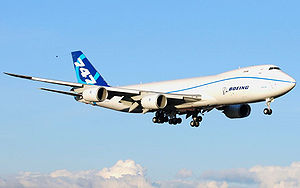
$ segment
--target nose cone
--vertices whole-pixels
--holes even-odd
[[[288,89],[288,91],[292,90],[295,86],[296,84],[296,80],[290,76],[288,74],[287,76],[287,80],[289,83],[289,85],[287,89]]]

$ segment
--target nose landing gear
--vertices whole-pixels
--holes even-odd
[[[267,108],[264,109],[263,112],[265,115],[271,115],[272,113],[272,109],[270,107],[271,102],[275,101],[274,100],[274,98],[267,98],[266,101]]]

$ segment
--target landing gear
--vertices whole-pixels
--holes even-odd
[[[265,108],[263,111],[265,115],[271,115],[272,113],[272,109]]]
[[[153,117],[152,119],[153,123],[158,123],[158,118],[157,117]]]
[[[159,123],[160,124],[168,122],[170,124],[174,125],[182,123],[182,119],[180,118],[176,118],[176,113],[174,113],[166,114],[165,112],[161,111],[157,111],[155,115],[155,118],[154,116],[152,120],[154,124],[155,123]]]
[[[191,121],[190,124],[191,127],[199,127],[200,123],[197,121]]]
[[[163,123],[168,122],[169,119],[168,118],[163,112],[157,111],[155,115],[155,118],[154,116],[152,120],[154,124],[155,123],[159,123],[159,124]]]
[[[190,122],[190,126],[193,127],[199,127],[201,120],[202,122],[202,117],[200,116],[195,115],[191,118],[194,120]]]
[[[180,124],[182,123],[182,119],[176,117],[177,113],[176,111],[164,111],[160,110],[155,113],[155,115],[152,120],[154,124],[155,123],[156,123],[160,124],[168,122],[171,125],[175,125]],[[193,127],[199,127],[202,120],[202,116],[198,115],[200,111],[196,111],[198,112],[193,112],[189,114],[187,114],[186,118],[190,118],[188,117],[192,116],[192,121],[190,122],[190,126]],[[202,113],[201,113],[202,115],[204,114]]]
[[[265,115],[271,115],[272,113],[272,109],[270,107],[271,102],[275,101],[274,100],[274,98],[267,98],[266,101],[267,109],[266,107],[263,111]]]
[[[172,118],[174,119],[169,119],[169,124],[173,124],[174,125],[182,123],[182,119],[180,118]]]

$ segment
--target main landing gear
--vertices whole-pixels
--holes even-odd
[[[182,123],[182,119],[180,118],[176,118],[176,113],[175,115],[173,114],[169,114],[169,118],[167,114],[161,111],[157,111],[155,115],[155,118],[154,116],[152,120],[154,124],[155,123],[159,123],[160,124],[168,122],[169,124],[173,124],[174,125]]]
[[[270,107],[270,103],[274,101],[274,98],[267,98],[266,101],[267,108],[264,109],[263,112],[265,115],[271,115],[272,113],[272,109]]]
[[[182,123],[182,119],[176,117],[176,112],[169,112],[161,111],[157,111],[155,114],[155,115],[152,120],[154,124],[155,123],[161,124],[164,123],[168,123],[172,125],[174,125]],[[198,112],[191,114],[187,114],[187,118],[191,116],[192,116],[192,121],[190,122],[190,126],[193,127],[199,127],[201,120],[202,122],[202,117],[197,115],[200,112]]]
[[[190,122],[190,126],[193,127],[199,127],[201,120],[202,122],[202,117],[200,116],[195,115],[193,116],[192,117],[193,121]]]

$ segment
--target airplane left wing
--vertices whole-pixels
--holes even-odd
[[[72,87],[71,92],[44,88],[40,88],[40,89],[52,92],[73,96],[80,98],[83,98],[83,94],[85,90],[92,89],[96,89],[102,88],[102,92],[106,92],[107,96],[106,95],[105,99],[111,99],[114,97],[121,97],[119,102],[124,104],[124,105],[128,106],[130,112],[134,110],[139,107],[143,108],[141,105],[143,98],[147,97],[158,96],[163,96],[164,99],[167,100],[167,105],[163,107],[180,108],[186,108],[202,100],[202,95],[191,95],[173,94],[150,91],[147,91],[132,89],[121,87],[99,86],[86,84],[77,83],[55,80],[35,77],[4,72],[4,74],[15,77],[36,81],[54,84]],[[155,110],[150,108],[146,108],[145,112],[151,110]]]
[[[12,73],[8,73],[4,72],[4,74],[6,74],[10,76],[17,77],[21,78],[35,81],[44,82],[48,83],[61,85],[73,87],[83,87],[83,84],[70,82],[54,80],[47,79],[35,77],[23,75],[14,74]]]

